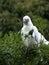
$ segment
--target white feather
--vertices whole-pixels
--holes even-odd
[[[23,26],[21,30],[22,37],[21,35],[23,42],[24,40],[25,45],[28,47],[34,44],[39,44],[42,40],[43,42],[43,43],[47,45],[49,43],[44,37],[38,30],[36,26],[34,26],[29,16],[24,16],[23,19]],[[33,31],[32,36],[27,34],[29,34],[29,33],[32,29]],[[27,35],[29,36],[25,37]],[[27,22],[27,20],[28,20],[28,21]]]

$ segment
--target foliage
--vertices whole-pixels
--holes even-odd
[[[49,50],[48,52],[49,48],[49,44],[48,46],[41,44],[41,46],[40,47],[26,48],[22,40],[21,41],[21,37],[20,33],[17,33],[9,32],[10,36],[7,35],[7,34],[1,39],[0,37],[0,65],[49,65]]]
[[[48,38],[49,41],[49,38],[47,34],[48,34],[48,31],[47,34],[43,34],[46,33],[46,30],[45,30],[46,28],[45,27],[47,27],[47,31],[49,30],[48,28],[47,25],[49,25],[49,23],[47,24],[47,22],[49,22],[49,1],[48,0],[26,0],[24,1],[24,0],[21,0],[19,1],[19,0],[0,0],[0,31],[2,31],[2,36],[1,37],[3,37],[6,33],[9,34],[9,31],[16,31],[16,32],[19,31],[21,28],[22,27],[22,19],[24,15],[29,15],[31,17],[32,20],[34,25],[36,25],[39,30],[43,35],[45,35],[46,38]],[[43,24],[43,25],[42,24]],[[44,30],[45,30],[45,31]]]
[[[42,44],[41,45],[40,47],[36,48],[31,48],[27,49],[24,44],[25,43],[21,40],[21,36],[20,33],[16,33],[22,28],[22,22],[23,16],[28,15],[30,16],[33,23],[39,30],[46,38],[48,41],[49,39],[49,0],[0,0],[0,65],[49,65],[49,45],[47,46],[46,46]]]

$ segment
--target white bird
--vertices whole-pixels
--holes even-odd
[[[30,17],[26,16],[24,16],[23,19],[23,26],[21,30],[22,38],[22,39],[27,47],[29,47],[35,44],[37,44],[36,40],[34,39],[36,38],[31,37],[33,36],[28,33],[33,29],[33,27],[32,29],[33,25],[31,21]],[[32,32],[33,34],[33,31]]]
[[[22,39],[27,47],[31,47],[30,46],[39,44],[42,40],[43,42],[43,43],[47,45],[49,43],[44,37],[38,30],[36,26],[34,26],[29,16],[24,16],[23,19],[23,26],[21,30],[22,37],[21,35]],[[30,31],[31,31],[31,32],[30,33]]]

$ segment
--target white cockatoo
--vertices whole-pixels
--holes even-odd
[[[47,45],[49,43],[44,37],[38,30],[36,26],[34,26],[29,16],[24,16],[23,19],[23,26],[21,30],[22,37],[21,35],[22,39],[27,47],[29,47],[33,45],[38,45],[42,40],[43,42],[43,43]]]
[[[21,35],[22,33],[21,37],[22,35],[22,39],[27,47],[29,47],[35,44],[36,46],[37,43],[34,37],[30,34],[29,33],[32,29],[32,35],[33,33],[33,25],[29,16],[24,16],[23,19],[23,26],[21,30]]]

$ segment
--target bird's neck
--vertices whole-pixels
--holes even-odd
[[[25,25],[25,31],[28,32],[32,30],[33,26],[32,24],[30,25]]]
[[[27,25],[24,24],[23,27],[24,28],[26,32],[31,31],[33,29],[33,25],[31,20],[30,19]]]
[[[28,26],[33,26],[33,24],[31,20],[28,22]]]

